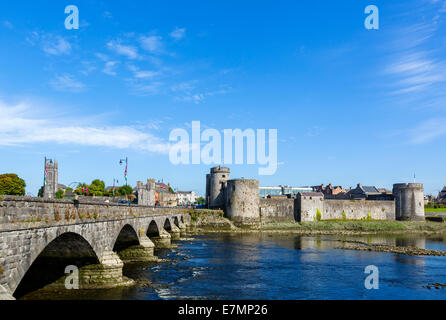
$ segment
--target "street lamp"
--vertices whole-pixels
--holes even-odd
[[[127,186],[127,178],[128,162],[128,157],[124,158],[126,159],[120,159],[120,160],[119,164],[122,165],[125,161],[125,166],[126,164],[125,169],[124,176],[126,183],[125,183]]]

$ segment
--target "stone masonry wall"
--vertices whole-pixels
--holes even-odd
[[[272,222],[289,221],[294,221],[294,199],[271,199],[265,198],[267,199],[260,199],[260,212],[262,223]]]
[[[306,221],[313,221],[317,220],[317,216],[318,209],[321,213],[321,220],[336,219],[344,219],[342,218],[357,220],[370,218],[374,220],[395,220],[395,201],[378,201],[356,200],[325,200],[317,197],[312,199],[295,199],[295,216],[296,220],[301,222]]]

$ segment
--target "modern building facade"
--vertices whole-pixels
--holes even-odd
[[[286,197],[290,195],[290,196],[295,197],[298,193],[303,192],[312,192],[314,188],[310,187],[298,187],[282,186],[279,186],[275,187],[259,187],[259,192],[260,198],[265,198]]]

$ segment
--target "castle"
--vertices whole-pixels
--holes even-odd
[[[260,200],[259,191],[259,181],[247,179],[230,179],[230,168],[218,166],[211,169],[210,173],[206,175],[206,200],[210,209],[224,209],[226,217],[232,220],[237,224],[256,224],[259,218],[259,204]]]
[[[377,197],[373,198],[356,200],[348,199],[327,199],[322,192],[299,192],[295,199],[261,199],[259,195],[259,181],[248,179],[230,179],[230,168],[218,166],[210,169],[210,173],[206,175],[206,200],[210,209],[223,209],[227,218],[231,219],[236,225],[253,225],[273,221],[296,221],[300,222],[333,219],[372,220],[401,220],[424,221],[425,217],[424,210],[424,194],[423,185],[419,183],[403,183],[395,184],[391,196],[384,198]]]
[[[155,180],[153,179],[147,179],[147,183],[144,185],[142,181],[137,181],[137,185],[136,189],[137,195],[137,201],[138,205],[149,206],[154,206],[155,204]]]

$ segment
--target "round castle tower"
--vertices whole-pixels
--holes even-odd
[[[395,203],[396,219],[399,220],[425,221],[424,202],[424,193],[423,184],[419,183],[400,183],[398,184],[394,184],[392,192],[395,198]]]
[[[228,180],[225,192],[225,209],[226,217],[233,221],[235,224],[242,225],[249,225],[258,224],[260,221],[259,207],[260,203],[259,188],[259,180],[240,179]]]
[[[206,187],[207,199],[209,208],[223,208],[225,203],[224,191],[228,180],[230,176],[230,169],[226,167],[217,166],[217,167],[211,168],[211,172],[206,178]]]

